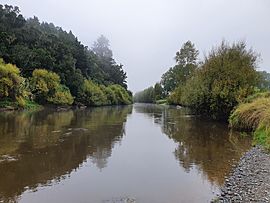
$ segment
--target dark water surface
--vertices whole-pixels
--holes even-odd
[[[121,202],[126,197],[133,199],[138,203],[164,203],[195,202],[209,202],[219,190],[224,181],[224,177],[231,169],[232,164],[236,162],[244,152],[250,148],[250,140],[228,130],[226,124],[207,121],[189,115],[186,110],[152,105],[136,104],[132,106],[120,107],[106,107],[62,112],[58,112],[48,109],[38,112],[0,112],[0,202],[45,203],[96,203]]]

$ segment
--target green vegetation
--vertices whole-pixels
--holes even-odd
[[[153,86],[155,87],[150,87],[142,91],[135,94],[133,98],[134,103],[135,102],[142,103],[158,103],[158,101],[162,100],[166,100],[164,94],[164,90],[161,84],[159,83],[157,83]]]
[[[144,103],[155,103],[155,95],[154,88],[152,87],[150,87],[142,91],[135,94],[133,100],[135,101],[133,102]]]
[[[21,108],[26,107],[29,102],[27,102],[28,99],[30,95],[30,91],[29,91],[27,86],[27,82],[24,78],[20,76],[20,71],[15,65],[9,64],[5,64],[3,60],[0,57],[0,107],[3,108],[5,107],[9,109],[16,108]]]
[[[231,127],[235,129],[248,131],[252,131],[254,135],[254,139],[255,143],[261,144],[265,146],[266,148],[270,150],[270,92],[266,92],[262,93],[258,93],[249,97],[234,110],[230,117],[229,121]]]
[[[185,85],[181,88],[180,95],[180,104],[191,107],[193,109],[198,113],[207,115],[211,115],[215,119],[226,119],[229,117],[230,113],[235,106],[245,98],[255,92],[255,88],[259,86],[258,74],[256,71],[256,65],[257,55],[251,50],[247,50],[245,43],[241,42],[230,45],[224,42],[222,42],[220,46],[210,52],[198,70],[194,73],[194,77],[187,81]]]
[[[27,105],[27,101],[31,102],[34,101],[41,104],[67,105],[76,104],[81,104],[91,106],[122,104],[127,104],[131,103],[131,94],[127,89],[126,81],[127,77],[122,65],[118,65],[113,58],[108,39],[102,35],[96,41],[92,49],[83,45],[71,31],[67,32],[60,27],[56,27],[51,23],[44,22],[40,23],[37,17],[26,19],[20,14],[19,8],[7,5],[0,5],[0,59],[0,97],[0,101],[3,107],[7,102],[13,102],[13,106],[19,105],[22,109]]]
[[[176,62],[175,66],[170,68],[167,72],[163,74],[160,82],[155,84],[154,87],[150,87],[134,95],[134,101],[136,102],[153,103],[157,103],[157,100],[164,99],[168,100],[172,104],[179,104],[178,99],[178,95],[176,98],[176,92],[173,91],[180,89],[179,87],[184,85],[188,79],[192,76],[198,65],[197,58],[199,53],[196,49],[194,44],[189,41],[187,41],[176,54],[175,58]]]
[[[107,87],[103,86],[99,86],[91,81],[89,80],[85,80],[79,95],[79,101],[89,106],[113,105],[122,105],[131,104],[131,97],[128,93],[122,86],[118,85],[111,85]]]
[[[165,94],[168,95],[173,92],[176,88],[185,84],[187,80],[191,77],[198,66],[198,59],[199,51],[197,50],[196,49],[194,44],[189,41],[187,41],[176,54],[175,58],[176,62],[176,65],[168,70],[167,72],[163,74],[161,80],[161,84],[163,85]]]
[[[131,104],[132,102],[132,96],[131,92],[125,91],[125,89],[119,85],[111,85],[110,87],[109,85],[109,90],[110,88],[115,95],[115,104],[123,105],[126,104]]]
[[[156,103],[157,104],[164,105],[168,103],[169,102],[165,99],[159,99],[161,100],[157,100]]]
[[[176,54],[176,65],[163,74],[156,92],[156,85],[135,94],[134,99],[135,102],[160,103],[167,101],[169,104],[180,105],[188,107],[193,111],[198,114],[209,116],[214,119],[223,120],[229,119],[230,126],[234,129],[242,131],[253,132],[255,143],[263,145],[270,150],[270,74],[264,71],[256,71],[258,55],[251,49],[247,49],[244,42],[229,44],[224,41],[217,47],[212,49],[202,62],[198,62],[198,52],[193,44],[188,40]]]
[[[8,99],[2,99],[0,102],[0,109],[9,110],[13,110],[22,109],[33,110],[37,110],[42,108],[43,107],[39,105],[35,102],[30,100],[12,101],[11,99],[7,98]]]
[[[270,88],[270,73],[268,73],[265,71],[260,71],[258,72],[260,77],[260,82],[261,80],[259,88],[263,90],[269,90]]]
[[[40,103],[50,103],[58,105],[70,105],[72,104],[74,100],[68,88],[63,85],[60,84],[61,81],[59,76],[55,73],[42,69],[35,69],[33,72],[31,80],[31,88],[37,102]]]
[[[12,109],[25,108],[37,108],[37,103],[42,104],[67,105],[73,105],[74,99],[70,92],[69,88],[61,84],[61,79],[56,73],[43,69],[35,69],[32,74],[32,77],[26,79],[20,76],[20,70],[14,65],[6,64],[0,59],[0,74],[1,78],[0,83],[0,108]],[[124,87],[116,84],[107,86],[99,85],[91,81],[85,79],[83,84],[79,91],[77,101],[85,105],[90,106],[115,105],[121,105],[130,104],[132,96]]]
[[[161,81],[161,99],[166,99],[171,104],[186,106],[191,108],[195,113],[208,116],[214,119],[221,120],[227,120],[233,108],[243,101],[249,96],[257,92],[269,88],[269,75],[265,72],[256,72],[258,55],[251,49],[247,49],[245,43],[241,42],[230,44],[224,41],[219,46],[212,49],[202,62],[198,62],[198,49],[188,40],[176,54],[176,65],[163,74]],[[151,87],[134,95],[134,102],[149,102],[156,103],[154,87]]]

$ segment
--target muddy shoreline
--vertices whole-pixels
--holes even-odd
[[[264,150],[261,146],[256,146],[250,150],[242,157],[229,176],[225,181],[224,185],[221,190],[221,194],[218,195],[212,202],[226,203],[235,202],[258,202],[263,203],[270,202],[270,154]]]

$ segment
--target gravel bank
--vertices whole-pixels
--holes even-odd
[[[240,159],[239,163],[233,171],[229,178],[227,178],[219,196],[212,202],[226,203],[235,202],[245,202],[243,203],[252,202],[256,202],[261,203],[270,202],[270,154],[264,151],[261,147],[258,146],[253,148],[249,151]]]

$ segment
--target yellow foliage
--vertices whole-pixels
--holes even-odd
[[[26,106],[26,102],[24,98],[22,97],[16,97],[16,101],[17,101],[19,107],[23,107],[22,108]]]
[[[74,101],[74,99],[71,94],[68,88],[61,86],[56,90],[56,91],[52,97],[48,98],[48,101],[54,104],[55,104],[62,105],[60,104],[71,105]]]
[[[34,87],[34,91],[38,92],[40,94],[46,94],[50,91],[49,90],[55,89],[59,86],[60,82],[60,77],[56,73],[42,69],[35,69],[32,74],[32,83]]]
[[[60,76],[53,72],[45,70],[46,69],[37,69],[33,71],[32,75],[31,84],[33,92],[35,95],[37,100],[42,103],[46,103],[47,102],[52,103],[58,105],[66,104],[70,105],[72,104],[74,100],[68,88],[63,86],[60,84],[61,80],[60,81]]]
[[[9,64],[5,64],[2,58],[1,60],[0,58],[0,98],[10,98],[14,100],[15,100],[16,97],[21,96],[20,94],[23,92],[19,91],[21,89],[20,87],[21,83],[25,80],[20,76],[20,71],[15,65]]]

